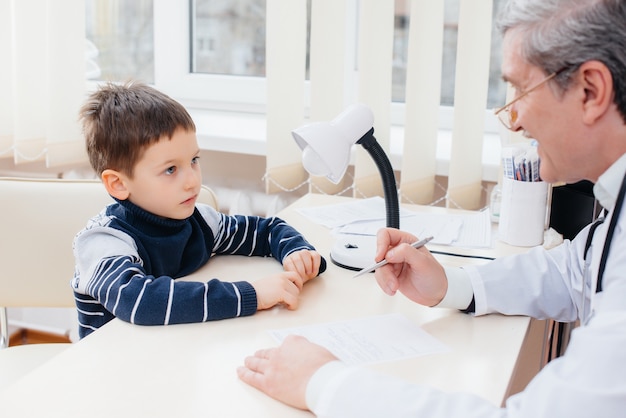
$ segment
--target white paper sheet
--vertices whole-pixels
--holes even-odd
[[[376,196],[376,197],[361,199],[355,199],[347,203],[301,208],[296,210],[314,222],[329,228],[333,228],[348,224],[352,222],[371,220],[384,220],[386,215],[385,201],[382,197]],[[401,208],[400,215],[405,217],[413,213]]]
[[[451,245],[458,240],[463,224],[463,218],[459,216],[442,216],[438,214],[425,213],[402,217],[400,221],[400,226],[402,230],[407,231],[421,238],[429,236],[433,236],[432,244]],[[337,233],[359,235],[375,235],[378,230],[386,225],[384,220],[369,221],[353,222],[339,227],[336,231]]]
[[[486,210],[478,211],[463,215],[463,226],[461,229],[459,237],[452,245],[457,247],[474,248],[487,248],[492,247],[492,229],[490,212],[487,208]]]
[[[489,210],[453,213],[439,213],[419,212],[401,209],[400,228],[419,237],[434,236],[432,244],[446,245],[469,248],[490,248],[492,244],[492,228]],[[380,197],[375,197],[364,199],[356,199],[350,202],[341,204],[302,208],[297,210],[314,222],[334,229],[333,234],[362,235],[368,235],[375,236],[378,230],[386,225],[384,199]]]
[[[345,321],[323,323],[299,327],[273,330],[268,331],[279,342],[291,334],[304,336],[311,341],[323,346],[347,364],[352,365],[380,363],[448,351],[448,347],[400,314],[387,314]]]

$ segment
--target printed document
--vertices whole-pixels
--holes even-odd
[[[450,351],[448,347],[400,314],[387,314],[351,320],[316,324],[293,328],[270,330],[270,334],[279,342],[291,334],[300,335],[326,348],[347,364],[352,365],[369,364],[392,361],[441,352]]]

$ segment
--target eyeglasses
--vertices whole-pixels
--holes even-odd
[[[516,110],[511,108],[512,105],[527,95],[558,75],[563,69],[552,73],[544,79],[527,90],[523,92],[515,98],[503,106],[499,108],[494,110],[494,114],[497,116],[500,121],[507,129],[512,130],[518,118],[518,114]]]

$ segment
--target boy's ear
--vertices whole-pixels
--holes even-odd
[[[129,197],[129,192],[125,184],[125,176],[121,173],[117,171],[110,169],[105,169],[101,175],[101,179],[108,193],[119,200],[125,200]]]

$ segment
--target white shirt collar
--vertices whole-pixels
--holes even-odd
[[[604,208],[610,210],[614,207],[618,193],[626,171],[626,154],[624,154],[600,176],[593,189],[594,194],[597,199]]]

